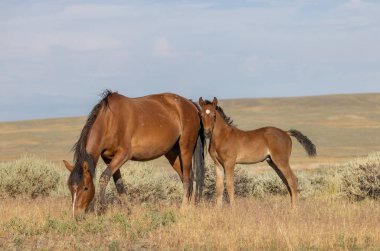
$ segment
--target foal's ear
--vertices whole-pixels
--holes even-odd
[[[205,104],[205,103],[202,97],[200,97],[198,103],[199,101],[199,105],[202,106]]]
[[[216,106],[217,106],[218,101],[216,97],[215,96],[212,102],[213,105]]]
[[[74,168],[74,166],[73,166],[68,162],[65,160],[63,160],[63,162],[66,168],[67,168],[71,173]]]

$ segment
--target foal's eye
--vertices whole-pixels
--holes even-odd
[[[84,191],[87,191],[88,189],[88,187],[84,187]]]

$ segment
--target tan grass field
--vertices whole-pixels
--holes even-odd
[[[139,203],[132,205],[132,213],[128,214],[127,209],[113,203],[103,217],[92,214],[77,222],[71,218],[69,192],[64,186],[65,181],[61,181],[59,192],[52,196],[33,199],[24,197],[8,198],[0,195],[0,250],[218,250],[380,250],[380,200],[366,200],[359,202],[350,202],[346,199],[327,194],[299,199],[297,210],[290,210],[289,196],[271,196],[263,198],[238,198],[236,208],[232,209],[227,206],[221,210],[216,210],[212,202],[206,202],[199,207],[180,212],[179,201],[153,203]],[[287,130],[291,128],[298,129],[310,138],[317,146],[318,158],[309,159],[301,146],[294,140],[291,162],[293,169],[324,169],[374,151],[380,151],[380,94],[355,94],[292,98],[224,100],[220,102],[227,115],[231,116],[240,129],[251,129],[271,125]],[[79,135],[86,118],[77,117],[0,123],[0,162],[16,159],[22,154],[29,153],[54,162],[63,176],[65,172],[61,159],[72,159],[71,148]],[[159,172],[167,172],[172,175],[176,174],[162,157],[147,164]],[[265,163],[246,167],[253,176],[258,172],[273,172]]]
[[[236,209],[215,210],[213,205],[206,204],[181,213],[176,205],[135,205],[130,216],[126,210],[117,205],[112,206],[103,217],[90,215],[77,223],[71,219],[69,210],[70,204],[69,199],[48,198],[35,200],[25,199],[6,199],[0,206],[1,215],[0,222],[0,249],[11,250],[138,250],[300,250],[380,250],[380,203],[373,201],[365,201],[353,204],[343,200],[335,200],[331,198],[318,198],[303,200],[297,210],[290,210],[288,198],[272,197],[264,200],[254,199],[238,199]]]

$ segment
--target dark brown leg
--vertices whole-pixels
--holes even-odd
[[[297,194],[297,179],[293,172],[292,171],[288,162],[275,157],[276,156],[271,156],[271,159],[267,161],[270,166],[275,170],[282,180],[286,186],[290,195],[292,208],[296,208]]]
[[[127,196],[125,186],[123,182],[120,169],[119,169],[111,176],[113,176],[113,180],[118,193],[119,199],[122,205],[127,205]],[[108,165],[109,165],[112,159],[107,158],[103,156],[102,157],[103,161]]]
[[[106,205],[105,200],[105,192],[106,186],[107,186],[111,176],[113,176],[119,169],[128,159],[128,152],[126,151],[119,151],[114,157],[103,173],[101,175],[99,181],[100,190],[99,191],[99,205],[98,214],[100,214],[104,213]]]

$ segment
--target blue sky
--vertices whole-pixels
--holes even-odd
[[[208,98],[274,97],[366,92],[380,92],[380,1],[348,0],[305,0],[189,1],[36,1],[0,1],[0,12],[0,121],[85,115],[97,101],[102,90],[109,88],[125,95],[133,97],[162,92],[173,92],[196,100],[200,96]]]

